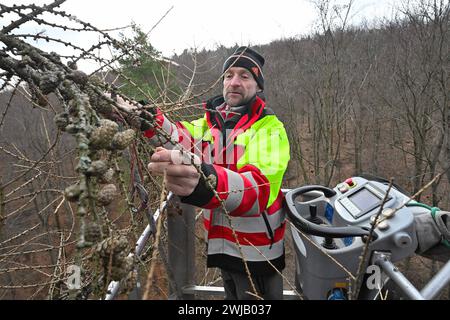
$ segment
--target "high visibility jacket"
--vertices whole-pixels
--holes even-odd
[[[205,114],[203,118],[189,122],[183,121],[173,124],[159,112],[157,116],[158,125],[171,136],[171,140],[178,141],[186,149],[198,155],[202,160],[202,169],[206,176],[215,175],[216,191],[222,201],[215,196],[202,179],[192,194],[180,199],[184,202],[203,208],[204,224],[207,234],[207,267],[217,267],[232,271],[245,272],[242,259],[245,259],[252,274],[261,274],[275,272],[271,264],[281,271],[284,267],[284,251],[285,213],[283,209],[283,196],[280,190],[283,176],[289,160],[289,144],[284,126],[270,109],[265,107],[265,102],[256,95],[235,124],[227,125],[215,109],[224,104],[223,96],[214,98],[204,104]],[[174,145],[156,136],[152,129],[143,133],[155,143],[170,148]]]

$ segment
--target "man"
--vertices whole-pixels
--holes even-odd
[[[285,266],[284,251],[285,214],[282,208],[283,195],[280,190],[283,176],[289,160],[289,144],[283,124],[278,120],[271,109],[267,108],[262,94],[264,89],[263,57],[249,47],[239,47],[225,62],[223,68],[223,95],[212,98],[204,104],[205,116],[198,120],[173,124],[158,111],[156,115],[158,127],[170,135],[172,141],[182,144],[184,149],[196,154],[195,158],[210,185],[190,162],[183,161],[183,154],[178,150],[173,150],[173,143],[157,134],[153,128],[144,127],[144,133],[154,144],[161,145],[152,156],[148,169],[153,173],[166,176],[166,188],[181,198],[182,202],[203,208],[207,240],[207,266],[221,269],[227,299],[254,299],[256,295],[265,299],[282,299],[283,282],[281,272]],[[252,284],[248,277],[248,270],[252,278]]]

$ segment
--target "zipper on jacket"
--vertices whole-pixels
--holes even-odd
[[[269,248],[270,249],[272,248],[274,241],[274,234],[272,229],[269,223],[268,218],[266,214],[266,211],[264,211],[261,213],[263,218],[271,240],[271,244]]]

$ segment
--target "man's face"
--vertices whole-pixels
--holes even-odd
[[[247,69],[240,67],[230,67],[224,75],[223,88],[223,94],[225,101],[230,107],[234,107],[246,104],[256,93],[258,89],[258,86],[256,81],[252,75]]]

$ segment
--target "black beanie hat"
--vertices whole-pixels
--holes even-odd
[[[242,67],[250,71],[262,91],[264,88],[264,79],[262,70],[265,60],[260,54],[246,46],[241,47],[237,48],[235,52],[226,60],[223,66],[223,74],[229,67]]]

